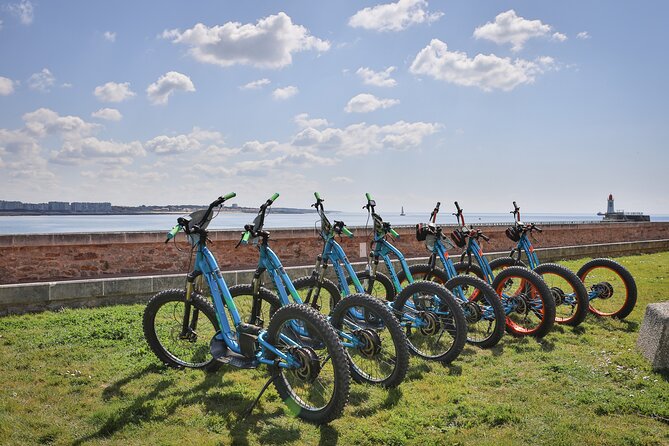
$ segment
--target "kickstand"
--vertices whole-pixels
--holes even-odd
[[[256,398],[245,410],[242,415],[240,421],[244,421],[251,413],[259,401],[262,396],[269,386],[279,375],[278,373],[272,375],[265,384]]]

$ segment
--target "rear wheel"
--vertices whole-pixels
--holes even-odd
[[[382,273],[377,272],[372,280],[368,271],[358,271],[356,274],[361,283],[365,293],[383,301],[392,301],[395,299],[396,293],[394,286],[390,278]],[[351,279],[348,279],[350,291],[353,293],[357,292],[353,286]]]
[[[394,302],[393,307],[405,330],[409,348],[414,354],[426,359],[450,363],[460,354],[467,340],[467,325],[463,311],[450,291],[434,282],[422,281],[417,281],[404,288],[398,295]]]
[[[350,386],[350,374],[346,354],[334,330],[322,315],[306,305],[290,304],[279,309],[270,320],[266,340],[279,351],[295,361],[296,366],[285,368],[278,365],[269,366],[274,378],[273,382],[281,398],[295,415],[307,421],[319,424],[328,423],[341,415],[348,399]],[[271,360],[275,358],[275,354],[269,350],[266,357]]]
[[[216,368],[214,359],[210,352],[210,342],[212,338],[218,331],[216,312],[210,303],[196,293],[192,294],[190,304],[190,312],[184,332],[184,322],[186,299],[186,290],[172,289],[157,293],[149,301],[144,311],[143,318],[143,327],[144,335],[152,351],[167,366],[175,368],[194,368],[212,370]]]
[[[583,283],[588,293],[589,299],[589,310],[597,316],[605,316],[623,319],[633,311],[637,298],[637,288],[633,276],[620,264],[610,259],[598,258],[588,262],[579,269],[577,275]]]
[[[454,267],[458,275],[471,275],[485,281],[486,280],[482,270],[480,266],[475,264],[470,264],[466,262],[458,262],[454,263]]]
[[[336,284],[325,277],[318,288],[318,278],[311,276],[304,276],[291,281],[304,303],[314,308],[321,313],[327,316],[331,314],[334,308],[341,298],[340,292]]]
[[[233,299],[242,322],[247,323],[261,327],[266,327],[274,313],[279,309],[281,305],[278,297],[273,292],[261,286],[258,292],[259,300],[257,304],[256,317],[252,318],[253,305],[254,301],[253,288],[251,284],[234,285],[228,289]],[[228,314],[228,321],[231,327],[236,326]]]
[[[556,306],[556,323],[573,326],[577,326],[587,317],[588,305],[587,291],[578,277],[571,271],[564,266],[552,263],[541,264],[533,270],[541,276],[549,288],[554,298]],[[489,262],[494,274],[496,274],[503,269],[512,266],[516,266],[527,267],[522,261],[517,261],[510,257],[502,257]]]
[[[429,280],[445,286],[456,298],[463,309],[467,323],[467,342],[482,348],[488,348],[497,344],[503,338],[506,317],[501,302],[494,289],[487,283],[476,277],[468,275],[460,275],[449,279],[447,273],[439,268],[432,268],[426,264],[417,264],[410,267],[411,274],[415,280]],[[397,275],[402,284],[406,284],[404,271]]]
[[[546,335],[553,326],[555,319],[555,302],[551,292],[546,284],[538,274],[528,269],[516,266],[512,266],[500,271],[494,280],[492,286],[501,298],[506,314],[506,326],[508,331],[515,335],[522,336],[530,335],[540,338]]]
[[[360,294],[355,294],[344,297],[335,307],[331,316],[330,323],[339,331],[354,340],[343,339],[343,342],[351,342],[359,344],[346,349],[350,362],[352,378],[357,382],[363,382],[380,385],[387,388],[396,387],[402,382],[407,372],[409,357],[407,341],[399,322],[385,303],[368,295]]]

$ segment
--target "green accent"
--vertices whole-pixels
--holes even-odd
[[[227,194],[222,197],[226,200],[228,200],[236,196],[236,194],[235,192],[231,192]]]
[[[279,196],[281,194],[277,193],[275,193],[270,197],[270,201],[274,202]]]
[[[242,242],[245,243],[247,243],[250,237],[250,231],[246,231],[243,236],[242,238]]]
[[[370,193],[366,193],[365,195],[368,201],[371,201],[372,199]]]
[[[182,226],[177,224],[171,229],[167,235],[168,240],[170,240],[175,237],[180,230],[182,230]]]
[[[400,237],[398,233],[393,229],[391,228],[389,232],[390,232],[391,236],[395,238],[396,239],[398,239]]]
[[[320,194],[318,192],[314,192],[314,195],[317,200],[321,200]]]
[[[353,233],[346,227],[344,226],[342,229],[342,233],[349,237],[353,237]]]

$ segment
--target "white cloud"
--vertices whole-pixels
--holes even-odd
[[[6,5],[5,8],[9,12],[19,18],[20,22],[25,25],[29,25],[33,22],[34,16],[34,8],[31,2],[27,0],[23,0],[18,3],[14,3]]]
[[[53,153],[52,161],[62,164],[79,164],[84,161],[90,161],[94,159],[98,159],[104,162],[116,164],[131,164],[136,157],[145,155],[145,152],[140,142],[136,141],[126,143],[116,142],[112,140],[101,140],[95,137],[80,138],[82,139],[65,140],[60,151]]]
[[[2,28],[3,22],[0,18],[0,31]]]
[[[159,78],[156,82],[151,84],[146,90],[147,96],[152,103],[158,105],[163,105],[167,104],[169,97],[173,92],[177,91],[194,92],[195,90],[193,83],[189,77],[181,73],[173,71],[172,70]]]
[[[110,42],[115,42],[116,38],[116,32],[106,31],[103,35],[104,39]]]
[[[61,84],[60,87],[63,88],[71,88],[74,86],[70,83],[66,83],[68,82]]]
[[[524,45],[529,39],[539,37],[548,37],[553,30],[551,26],[543,23],[539,20],[528,20],[517,15],[515,11],[512,9],[497,15],[494,22],[489,22],[481,26],[476,28],[473,34],[475,38],[490,40],[498,44],[504,44],[508,43],[512,44],[512,51],[516,52],[522,49]],[[564,34],[557,32],[552,35],[554,40],[563,41],[567,38]]]
[[[380,108],[386,109],[397,104],[401,101],[394,99],[381,99],[371,94],[365,94],[367,93],[357,95],[351,99],[349,101],[345,108],[346,113],[365,113],[377,110]]]
[[[267,68],[280,68],[291,64],[293,53],[307,50],[326,51],[331,47],[328,41],[312,36],[305,27],[294,24],[289,16],[282,12],[259,20],[256,24],[242,24],[238,22],[228,22],[223,25],[209,27],[200,23],[182,32],[177,29],[164,31],[160,37],[189,46],[189,52],[196,60],[225,67],[239,64]]]
[[[273,91],[272,96],[275,100],[285,100],[296,95],[299,91],[298,87],[292,86],[286,86],[288,87],[278,88]]]
[[[399,31],[405,29],[410,26],[416,24],[433,22],[439,19],[444,14],[440,12],[431,13],[427,11],[428,4],[426,0],[400,0],[396,3],[380,4],[373,7],[367,7],[355,13],[349,20],[349,26],[378,31]]]
[[[0,96],[6,96],[12,94],[14,91],[14,81],[8,78],[0,76]]]
[[[109,108],[102,108],[92,113],[92,117],[105,120],[114,121],[119,121],[122,119],[122,115],[117,109]]]
[[[349,184],[354,182],[354,180],[349,177],[343,176],[336,176],[331,179],[331,181],[338,183],[344,183]]]
[[[437,39],[433,39],[430,44],[419,52],[411,65],[410,70],[415,75],[426,75],[436,79],[463,86],[475,86],[485,91],[498,90],[510,91],[519,85],[534,82],[536,75],[557,67],[554,61],[551,57],[539,57],[534,62],[521,59],[512,60],[508,58],[501,58],[493,54],[488,55],[478,54],[473,58],[469,58],[465,52],[448,51],[447,44]]]
[[[270,80],[266,78],[261,78],[263,79],[256,80],[248,83],[239,87],[240,89],[244,90],[259,89],[265,86],[270,84],[271,82]]]
[[[390,77],[391,73],[396,70],[396,67],[392,66],[383,71],[376,72],[366,67],[362,67],[357,70],[356,73],[363,81],[363,83],[367,85],[371,85],[381,87],[392,87],[396,85],[396,80]]]
[[[314,118],[310,119],[308,113],[302,113],[295,116],[294,121],[300,128],[309,128],[307,127],[317,128],[329,125],[329,123],[326,119],[318,118]]]
[[[257,153],[264,154],[276,151],[279,149],[280,145],[277,141],[260,142],[260,141],[255,140],[246,142],[242,145],[241,152],[246,153]]]
[[[130,90],[130,83],[128,82],[122,83],[108,82],[101,86],[97,86],[94,91],[94,94],[98,100],[105,102],[121,102],[136,95],[137,94]]]
[[[44,92],[48,92],[55,82],[55,78],[52,74],[49,69],[45,68],[40,71],[40,72],[32,74],[28,80],[28,86],[32,89],[38,91]]]
[[[579,32],[576,37],[579,39],[584,40],[590,39],[591,37],[587,31],[581,31],[583,32]]]
[[[89,123],[77,116],[61,116],[56,112],[47,108],[41,108],[32,112],[26,113],[22,117],[25,123],[25,128],[28,133],[39,138],[43,138],[49,135],[57,135],[67,139],[79,139],[93,133],[99,128],[99,124]]]
[[[194,151],[198,151],[206,147],[206,143],[210,144],[209,149],[212,150],[223,144],[223,136],[218,132],[203,130],[196,127],[188,134],[183,134],[175,136],[170,136],[160,135],[146,142],[145,147],[148,151],[160,155],[170,155]]]

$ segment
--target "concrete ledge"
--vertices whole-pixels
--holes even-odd
[[[185,274],[161,275],[63,281],[43,283],[0,285],[0,315],[37,311],[67,307],[93,306],[144,301],[157,292],[171,288],[183,288],[185,284]],[[626,242],[536,249],[538,255],[542,262],[572,259],[616,256],[669,251],[669,240],[654,240],[652,241]],[[228,286],[251,282],[254,270],[223,271],[223,276]],[[311,274],[314,264],[305,266],[285,267],[286,271],[292,279]],[[489,259],[509,255],[508,251],[501,252],[485,253]],[[426,262],[428,257],[407,258],[409,264]],[[354,270],[364,269],[366,262],[353,262]],[[335,280],[333,268],[328,268],[328,276]],[[459,256],[452,256],[453,261],[459,261]],[[269,279],[265,277],[263,281],[267,284]],[[669,354],[666,349],[664,354]]]
[[[648,304],[639,334],[637,345],[645,358],[651,362],[652,366],[655,371],[665,370],[669,371],[669,302]]]

